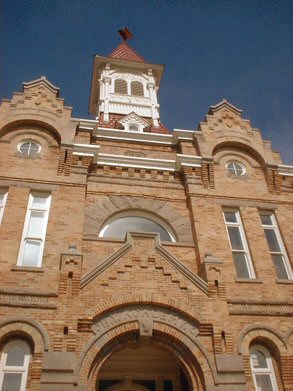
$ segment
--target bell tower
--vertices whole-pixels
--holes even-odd
[[[160,121],[159,105],[157,96],[164,67],[163,65],[148,63],[137,53],[129,46],[128,41],[132,36],[131,32],[126,28],[119,31],[122,41],[118,46],[108,57],[104,57],[96,55],[94,59],[90,99],[89,112],[95,115],[101,126],[122,129],[132,131],[162,132],[167,133],[168,131]]]

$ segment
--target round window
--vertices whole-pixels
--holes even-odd
[[[241,163],[234,161],[230,161],[232,162],[227,163],[226,167],[228,171],[235,175],[240,176],[245,174],[246,170],[245,166]]]
[[[38,142],[29,140],[25,140],[25,141],[20,142],[18,146],[19,151],[24,155],[29,156],[33,156],[40,152],[41,148],[41,146]]]

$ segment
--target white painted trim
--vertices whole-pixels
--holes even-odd
[[[190,167],[201,167],[202,157],[198,156],[187,155],[181,154],[177,154],[175,160],[161,159],[150,158],[144,157],[140,157],[121,155],[105,154],[99,153],[100,149],[100,145],[80,144],[74,144],[74,150],[73,155],[84,156],[89,156],[93,157],[93,162],[99,165],[117,166],[122,167],[136,168],[169,171],[175,172],[176,171],[180,171],[181,167],[187,166]]]
[[[51,201],[51,195],[42,193],[40,192],[34,191],[29,194],[29,198],[27,210],[24,225],[23,232],[20,244],[19,253],[17,263],[18,266],[22,266],[23,260],[23,256],[24,248],[26,240],[33,240],[40,241],[40,250],[37,265],[29,265],[35,267],[41,267],[42,263],[43,254],[46,234],[48,220]],[[43,227],[42,225],[43,230],[38,237],[33,237],[27,236],[29,225],[30,217],[32,212],[35,211],[40,212],[44,212]],[[33,208],[33,202],[34,196],[46,198],[46,204],[44,209]],[[28,265],[23,265],[26,266]]]
[[[254,268],[251,257],[243,226],[239,210],[238,209],[230,208],[224,208],[223,211],[223,216],[225,224],[230,247],[232,254],[235,253],[243,253],[245,257],[249,278],[256,278]],[[239,229],[240,237],[242,242],[243,248],[243,250],[236,250],[232,248],[232,246],[228,229],[228,227],[236,227]],[[227,222],[225,218],[225,212],[228,212],[235,213],[236,218],[236,222]],[[244,276],[236,276],[240,278]]]
[[[265,231],[265,229],[270,229],[274,230],[281,251],[279,252],[273,252],[269,250],[271,254],[281,255],[282,257],[284,266],[289,280],[293,280],[293,274],[291,266],[287,252],[284,245],[280,231],[278,227],[277,221],[274,213],[270,211],[260,211],[259,214],[262,215],[266,215],[271,217],[272,225],[268,225],[262,224],[262,227]]]
[[[4,377],[5,373],[10,373],[21,374],[21,380],[20,391],[26,391],[26,386],[29,367],[30,355],[30,349],[27,343],[21,340],[12,340],[5,345],[1,354],[0,365],[0,389],[2,389]],[[23,365],[21,366],[6,366],[7,356],[10,350],[14,346],[21,346],[24,350],[25,353]]]
[[[278,391],[278,388],[274,370],[271,356],[267,349],[265,348],[261,345],[253,345],[250,349],[250,364],[254,382],[255,388],[256,391],[259,391],[259,388],[257,387],[256,378],[257,375],[269,375],[272,384],[273,390],[274,391]],[[256,351],[260,351],[265,357],[267,365],[267,368],[255,368],[253,365],[252,354]]]
[[[291,165],[278,165],[277,168],[278,168],[278,172],[280,175],[287,176],[293,176],[293,166]]]
[[[6,203],[8,195],[8,191],[4,189],[0,189],[0,193],[3,194],[3,201],[1,205],[0,206],[0,226],[2,221],[3,216]]]

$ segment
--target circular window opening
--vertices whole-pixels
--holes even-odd
[[[241,163],[233,161],[227,164],[226,167],[228,171],[235,175],[240,176],[245,174],[246,170],[245,166]]]
[[[20,152],[24,155],[29,156],[33,156],[39,153],[41,149],[41,145],[38,142],[34,141],[27,140],[19,143],[18,148]]]

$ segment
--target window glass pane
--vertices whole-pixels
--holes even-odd
[[[4,376],[2,387],[2,391],[19,391],[21,386],[22,374],[18,373],[5,373]]]
[[[261,375],[256,375],[256,382],[258,389],[258,391],[273,391],[273,388],[271,380],[270,375],[262,374],[263,375],[259,374]]]
[[[228,230],[231,243],[231,246],[233,250],[242,250],[243,248],[242,240],[240,234],[239,228],[238,227],[234,227],[228,226]]]
[[[277,237],[274,229],[264,229],[265,234],[269,247],[270,251],[275,252],[281,252]]]
[[[45,197],[33,196],[32,208],[37,209],[46,209],[47,202],[47,198],[49,197]]]
[[[235,212],[226,212],[224,213],[225,217],[225,221],[228,222],[237,223],[236,214]]]
[[[44,226],[44,213],[46,212],[40,212],[32,211],[30,215],[28,230],[27,235],[29,237],[41,237],[42,235],[43,230]]]
[[[275,266],[277,277],[281,279],[288,279],[288,277],[286,269],[284,264],[284,260],[282,255],[280,255],[272,254],[272,258]]]
[[[267,361],[267,360],[264,354],[261,352],[257,350],[255,350],[252,354],[251,359],[252,357],[252,364],[254,368],[268,368]]]
[[[4,202],[4,193],[1,193],[0,191],[0,207],[3,206]]]
[[[272,216],[268,215],[261,214],[260,216],[262,224],[265,225],[273,225],[272,222],[271,217]]]
[[[37,266],[40,252],[41,241],[33,240],[26,240],[24,246],[23,256],[22,265],[25,266]]]
[[[237,274],[238,277],[245,278],[250,278],[246,257],[244,253],[235,253],[234,251],[233,256],[233,257]]]
[[[162,240],[167,241],[171,241],[171,238],[167,231],[159,225],[152,221],[148,219],[140,217],[125,217],[116,220],[109,224],[109,225],[105,230],[103,236],[105,237],[109,237],[124,238],[127,232],[131,231],[134,232],[146,232],[159,233]]]
[[[25,354],[25,352],[23,348],[19,346],[14,346],[8,351],[6,363],[7,366],[23,366]]]

